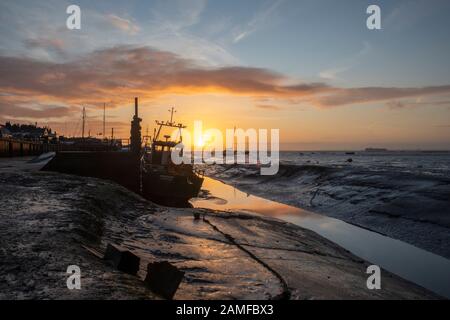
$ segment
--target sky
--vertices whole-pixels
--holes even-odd
[[[450,149],[450,2],[445,0],[376,1],[354,0],[331,1],[319,0],[195,0],[127,1],[1,0],[0,8],[0,124],[8,121],[52,126],[59,134],[81,135],[81,108],[86,107],[88,118],[87,130],[96,135],[102,131],[102,115],[104,102],[107,109],[107,132],[113,127],[117,136],[128,139],[135,95],[140,98],[140,115],[143,119],[143,131],[152,132],[155,119],[168,119],[170,106],[176,108],[175,120],[191,126],[195,120],[203,120],[203,128],[279,129],[282,150],[346,150],[370,147],[384,147],[392,149]],[[66,7],[76,3],[81,9],[81,30],[69,30],[66,26]],[[376,3],[381,9],[381,30],[370,30],[366,27],[367,7]]]

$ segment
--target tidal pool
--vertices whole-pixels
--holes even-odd
[[[328,217],[295,207],[279,203],[245,193],[231,186],[210,178],[206,177],[202,188],[208,196],[191,200],[192,205],[197,208],[207,208],[215,210],[248,212],[271,217],[286,221],[315,232],[346,249],[361,258],[379,266],[401,277],[424,287],[450,299],[450,260],[411,245],[333,218]]]

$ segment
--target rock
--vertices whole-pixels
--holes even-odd
[[[146,284],[154,293],[159,295],[166,299],[172,300],[184,276],[184,272],[181,271],[176,267],[166,261],[161,262],[149,263],[147,267],[147,274],[145,280],[144,280]]]
[[[121,271],[132,275],[136,275],[139,269],[140,262],[140,258],[131,252],[127,250],[122,250],[108,243],[104,257],[105,260],[111,261],[114,267]]]
[[[26,286],[30,288],[31,289],[35,288],[35,284],[34,280],[29,280],[26,284]]]

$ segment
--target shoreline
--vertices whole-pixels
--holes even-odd
[[[138,255],[144,263],[155,261],[169,261],[187,273],[174,299],[269,299],[286,297],[286,287],[291,299],[440,299],[441,297],[383,270],[381,290],[368,290],[366,286],[366,263],[335,244],[313,232],[283,221],[239,213],[226,213],[203,209],[179,209],[157,206],[122,187],[108,181],[55,173],[35,171],[22,164],[0,162],[0,179],[4,187],[4,205],[0,208],[1,252],[0,277],[5,278],[0,284],[0,299],[158,299],[142,283],[143,274],[142,265],[137,277],[126,275],[115,270],[83,248],[84,244],[101,252],[108,242],[119,245]],[[82,274],[82,291],[65,289],[67,265],[79,264]],[[194,220],[194,213],[199,213],[207,219]]]
[[[201,196],[191,201],[195,208],[205,208],[230,212],[243,212],[250,213],[265,217],[278,219],[312,231],[338,245],[359,257],[383,268],[401,277],[438,293],[446,297],[450,297],[450,288],[447,284],[450,280],[450,260],[401,241],[353,225],[337,219],[273,201],[244,192],[234,187],[217,180],[206,178]]]
[[[286,164],[281,163],[280,172],[275,176],[263,177],[257,174],[256,169],[251,166],[227,166],[219,165],[207,167],[206,175],[234,186],[248,193],[287,205],[318,213],[379,234],[408,243],[443,257],[450,259],[450,242],[448,205],[450,204],[445,192],[450,192],[450,179],[443,177],[422,176],[415,174],[401,173],[391,176],[389,172],[372,171],[356,167],[338,167],[319,165]]]

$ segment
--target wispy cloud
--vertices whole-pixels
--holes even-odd
[[[154,5],[150,13],[152,22],[160,29],[164,29],[173,32],[179,32],[198,23],[202,14],[206,7],[208,2],[207,0],[189,0],[191,1],[181,0],[170,1],[164,0],[158,0]]]
[[[447,1],[433,1],[432,5],[430,1],[424,0],[416,0],[412,1],[408,1],[402,2],[387,14],[384,20],[383,24],[383,28],[388,30],[403,31],[408,29],[419,23],[422,20],[426,18],[441,10],[442,6]]]
[[[257,11],[251,20],[246,24],[242,27],[235,30],[233,39],[233,43],[237,43],[241,41],[249,36],[256,31],[267,22],[269,18],[285,0],[277,0],[273,1],[266,2],[266,4],[261,10]]]
[[[125,32],[130,34],[134,34],[138,33],[140,29],[136,24],[131,21],[113,14],[109,14],[105,17],[113,26]]]
[[[370,103],[407,98],[416,97],[450,94],[450,85],[443,85],[441,86],[413,87],[404,88],[390,87],[373,87],[351,88],[338,88],[329,94],[317,97],[314,98],[314,103],[320,107],[334,107],[346,105]]]
[[[26,56],[41,60],[62,62],[70,60],[98,49],[127,44],[143,44],[157,47],[163,50],[180,53],[185,57],[194,58],[210,65],[228,65],[235,64],[239,61],[228,49],[219,42],[212,40],[200,33],[191,32],[190,28],[200,22],[203,13],[208,3],[207,0],[194,0],[190,1],[182,0],[171,1],[161,0],[142,5],[143,10],[150,10],[143,13],[145,20],[124,9],[118,10],[115,5],[108,6],[107,11],[103,12],[95,6],[82,5],[82,25],[81,30],[73,31],[67,29],[65,25],[65,11],[70,2],[62,0],[31,1],[3,0],[0,4],[0,54],[11,56]],[[60,46],[57,42],[65,44]]]
[[[255,105],[255,107],[260,109],[267,110],[279,110],[283,109],[279,106],[275,105],[261,104],[257,104],[259,105]]]
[[[62,39],[54,38],[50,38],[41,37],[37,38],[31,39],[26,39],[24,42],[25,47],[32,50],[36,49],[40,49],[46,52],[52,52],[61,57],[65,56],[65,43]]]
[[[21,118],[44,119],[59,118],[72,115],[76,109],[72,108],[63,106],[48,106],[40,105],[35,108],[32,108],[15,104],[10,104],[0,100],[0,117],[7,117],[16,119]]]
[[[322,71],[319,73],[319,77],[326,80],[337,80],[340,73],[345,72],[353,68],[360,63],[361,58],[370,52],[372,48],[369,42],[364,41],[361,50],[357,52],[343,61],[339,62],[337,67],[330,68]]]
[[[439,106],[450,106],[450,101],[401,101],[394,100],[386,102],[386,107],[391,110],[409,109],[412,108],[420,107]]]

